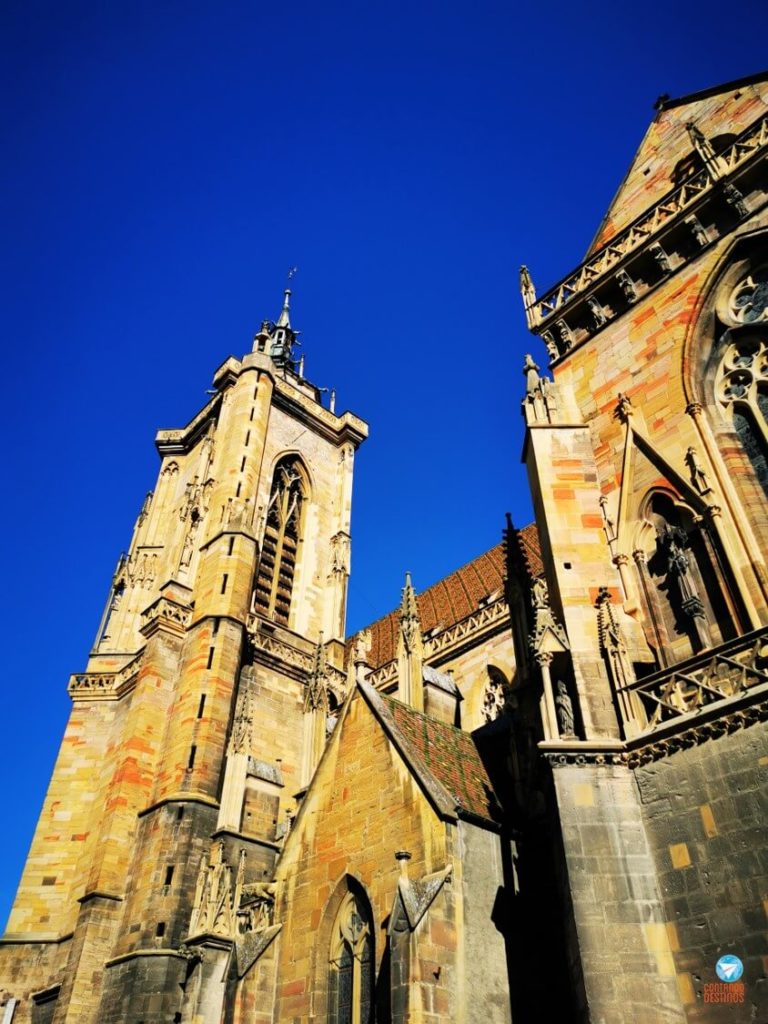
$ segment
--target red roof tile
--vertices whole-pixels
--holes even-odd
[[[532,578],[538,577],[544,572],[544,568],[541,553],[539,534],[535,522],[515,532],[520,551],[527,570]]]
[[[505,568],[505,553],[503,544],[499,544],[441,580],[417,596],[417,602],[422,632],[426,633],[436,628],[445,629],[464,619],[478,608],[481,602],[504,586]],[[371,631],[371,649],[369,655],[369,664],[374,669],[386,664],[396,657],[399,614],[398,608],[367,628]]]
[[[377,695],[379,712],[393,731],[395,738],[403,740],[404,754],[411,759],[416,771],[431,777],[446,790],[455,805],[455,809],[460,816],[463,812],[490,823],[498,823],[501,809],[490,779],[471,734],[428,717],[395,699],[384,695]]]

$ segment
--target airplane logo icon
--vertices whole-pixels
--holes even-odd
[[[721,957],[717,962],[715,967],[718,978],[722,981],[729,983],[735,982],[739,980],[743,973],[743,964],[739,957],[731,954],[728,954]]]

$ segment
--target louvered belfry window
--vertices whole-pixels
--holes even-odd
[[[303,507],[306,496],[304,476],[297,458],[287,458],[280,461],[276,467],[266,517],[261,556],[254,593],[254,611],[283,625],[288,625],[298,548],[301,537]]]

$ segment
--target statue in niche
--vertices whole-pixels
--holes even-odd
[[[546,582],[542,577],[538,577],[533,580],[532,587],[532,601],[534,609],[542,609],[548,607],[548,591]]]
[[[181,555],[180,562],[180,567],[187,567],[191,561],[194,538],[194,525],[192,525],[186,534]]]
[[[561,736],[568,737],[575,737],[574,725],[575,723],[573,705],[565,684],[563,680],[557,681],[557,694],[555,698],[555,702],[559,729]]]
[[[699,459],[697,451],[695,447],[688,447],[686,454],[686,461],[690,470],[692,481],[701,494],[708,494],[712,489],[707,479],[706,472]]]
[[[688,538],[684,531],[677,527],[672,527],[668,525],[664,531],[659,533],[659,541],[666,554],[668,575],[676,580],[683,609],[690,616],[704,616],[704,606],[697,591],[691,571],[690,561],[685,549]]]

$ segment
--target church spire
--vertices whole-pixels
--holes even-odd
[[[398,698],[420,711],[424,710],[423,666],[423,643],[415,590],[412,585],[410,572],[407,572],[401,600],[399,633],[397,649],[399,666],[398,679]]]
[[[270,333],[268,352],[277,366],[296,372],[296,366],[293,356],[293,346],[298,344],[298,332],[293,330],[290,321],[290,298],[292,293],[290,287],[286,287],[284,291],[284,300],[280,314]],[[295,267],[288,272],[288,282],[296,271]]]
[[[276,327],[284,327],[290,329],[291,326],[289,314],[290,310],[290,297],[292,293],[290,288],[286,287],[284,291],[284,300],[282,309],[279,317],[276,323]]]

